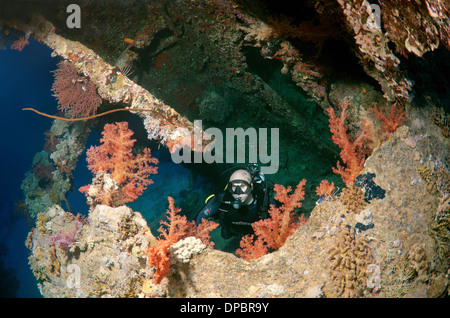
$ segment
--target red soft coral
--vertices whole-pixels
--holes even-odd
[[[213,243],[209,241],[209,232],[218,227],[217,223],[210,221],[204,220],[200,225],[196,226],[195,221],[188,222],[186,216],[177,215],[182,209],[175,207],[173,198],[168,196],[169,208],[167,211],[168,221],[161,221],[161,225],[157,232],[160,232],[160,236],[156,244],[151,246],[147,249],[148,265],[156,267],[156,270],[153,277],[156,284],[159,284],[163,278],[168,276],[171,265],[169,251],[170,246],[178,241],[190,236],[194,236],[202,240],[203,243],[212,247]]]
[[[145,148],[142,154],[133,155],[132,150],[136,140],[131,138],[133,131],[129,130],[127,122],[119,122],[115,124],[106,124],[102,133],[101,146],[92,146],[87,152],[87,156],[88,168],[94,173],[102,172],[108,174],[114,181],[116,186],[106,194],[104,187],[100,187],[96,193],[97,197],[102,199],[98,203],[116,206],[135,201],[149,185],[153,183],[149,176],[157,173],[157,167],[150,164],[158,164],[158,159],[151,157],[150,149]],[[80,191],[89,196],[91,185],[80,188]]]
[[[382,133],[386,134],[387,133],[391,133],[395,132],[398,127],[404,123],[406,117],[406,113],[404,109],[400,106],[393,104],[389,107],[387,114],[383,111],[375,106],[368,110],[373,113],[381,122]]]
[[[348,128],[345,121],[348,116],[346,110],[350,102],[340,104],[342,109],[340,117],[336,117],[333,107],[326,110],[330,116],[329,123],[330,130],[332,134],[332,139],[335,144],[339,146],[341,150],[340,155],[343,162],[347,167],[343,168],[338,161],[337,168],[332,168],[334,173],[340,174],[345,184],[353,183],[358,175],[364,167],[365,157],[371,151],[367,146],[367,141],[371,139],[370,126],[366,121],[363,121],[361,128],[353,139],[347,132]]]
[[[276,193],[275,199],[283,204],[278,208],[271,204],[269,212],[270,218],[258,221],[252,224],[257,239],[254,241],[252,236],[247,236],[242,239],[240,246],[242,247],[235,252],[242,258],[247,260],[260,257],[266,253],[268,249],[277,250],[283,245],[288,237],[299,227],[307,221],[302,215],[296,222],[294,209],[301,207],[301,202],[304,198],[304,186],[307,180],[303,179],[297,186],[293,194],[289,194],[292,190],[290,186],[286,187],[277,184],[273,187]]]

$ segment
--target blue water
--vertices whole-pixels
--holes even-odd
[[[21,109],[25,107],[32,107],[49,114],[57,114],[57,103],[51,92],[53,77],[51,71],[55,70],[59,59],[51,57],[51,50],[30,38],[30,44],[20,52],[12,50],[0,50],[0,91],[2,115],[1,134],[1,163],[3,174],[0,180],[0,190],[2,194],[0,205],[0,289],[6,284],[8,290],[0,290],[0,297],[41,297],[34,277],[28,264],[29,251],[24,245],[29,229],[24,217],[14,212],[14,201],[25,198],[20,187],[26,172],[31,168],[33,156],[44,148],[44,132],[51,128],[52,120]],[[204,177],[194,177],[186,167],[174,164],[166,147],[152,152],[153,156],[159,159],[158,174],[151,177],[154,182],[136,202],[128,204],[132,209],[141,213],[146,219],[154,234],[158,235],[159,220],[166,210],[168,205],[167,196],[174,197],[176,206],[183,207],[183,204],[195,208],[189,211],[191,220],[208,193],[203,190],[209,191],[211,184]],[[92,182],[92,173],[86,168],[86,151],[80,157],[73,173],[74,192],[69,191],[66,196],[73,212],[87,214],[89,209],[84,195],[78,191],[79,187]],[[94,129],[87,141],[87,148],[91,145],[97,145],[101,133]]]
[[[2,197],[0,204],[0,256],[4,267],[14,273],[19,282],[18,288],[16,292],[16,297],[40,297],[35,279],[28,265],[28,251],[24,244],[27,235],[30,229],[23,218],[14,213],[14,201],[23,198],[20,186],[26,172],[30,169],[33,157],[44,146],[44,137],[43,133],[51,127],[51,120],[38,116],[34,113],[22,111],[23,107],[33,107],[46,112],[55,113],[57,104],[50,91],[54,76],[49,72],[56,68],[57,59],[51,57],[49,49],[30,39],[30,44],[20,52],[11,50],[0,50],[0,97],[2,113],[2,121],[0,126],[1,140],[1,151],[0,164],[3,169],[0,184],[0,190]]]

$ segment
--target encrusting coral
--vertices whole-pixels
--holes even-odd
[[[152,174],[157,173],[157,167],[150,165],[158,163],[158,159],[151,157],[150,148],[145,148],[142,154],[133,155],[133,147],[136,140],[130,137],[134,134],[128,127],[128,122],[119,122],[115,124],[106,124],[102,133],[101,146],[92,146],[87,152],[87,156],[88,168],[94,173],[100,173],[104,178],[109,177],[110,185],[109,189],[103,186],[99,189],[94,188],[103,183],[98,180],[99,174],[95,183],[81,187],[80,192],[84,193],[88,197],[88,201],[90,205],[101,204],[105,204],[111,206],[119,206],[127,202],[134,202],[153,181],[148,177]]]
[[[394,54],[389,45],[389,38],[387,32],[383,32],[381,27],[376,21],[375,15],[369,2],[365,0],[337,0],[346,19],[347,31],[354,36],[355,42],[359,50],[360,63],[368,74],[378,81],[384,93],[384,97],[390,102],[396,102],[403,106],[408,104],[409,95],[413,85],[399,69],[400,60]],[[381,14],[383,21],[387,15]],[[396,8],[400,6],[395,3]]]
[[[411,53],[417,56],[421,57],[427,52],[435,50],[439,47],[450,47],[450,24],[448,20],[448,16],[450,9],[448,1],[430,0],[423,1],[403,2],[388,0],[380,1],[383,21],[383,28],[386,30],[386,34],[395,45],[396,52],[406,57]]]
[[[263,285],[267,287],[276,286],[277,292],[272,294],[278,296],[296,297],[304,295],[304,291],[313,289],[317,291],[314,295],[320,295],[324,280],[330,279],[322,272],[327,270],[327,263],[317,251],[325,250],[323,246],[328,246],[335,238],[337,220],[345,219],[347,215],[332,216],[333,223],[329,223],[330,211],[340,211],[339,202],[334,201],[321,206],[311,213],[311,219],[308,224],[294,234],[280,251],[262,259],[251,263],[247,263],[218,251],[209,251],[199,256],[192,264],[185,267],[189,272],[189,276],[184,283],[172,289],[179,288],[181,294],[191,297],[214,295],[229,297],[237,295],[241,296],[254,295],[266,297],[262,291],[257,294],[255,290],[267,290],[259,286]],[[391,134],[392,141],[382,145],[381,151],[377,152],[366,165],[367,170],[373,169],[379,176],[380,184],[385,187],[387,200],[376,202],[371,209],[366,209],[361,217],[373,214],[374,227],[367,230],[367,235],[374,239],[371,243],[375,256],[381,253],[376,250],[386,245],[390,247],[386,242],[392,238],[401,243],[402,250],[394,250],[393,255],[401,255],[411,263],[411,268],[417,262],[413,270],[414,276],[422,272],[425,277],[430,273],[434,273],[434,268],[426,268],[424,264],[429,259],[430,264],[436,261],[428,236],[430,220],[433,213],[433,196],[438,195],[437,190],[432,193],[420,192],[423,184],[421,180],[417,182],[418,176],[416,166],[420,159],[424,160],[430,155],[438,155],[439,151],[427,154],[423,150],[423,143],[427,142],[433,135],[420,120],[412,121],[412,126],[401,134]],[[438,34],[429,23],[433,23],[429,18],[421,19],[422,15],[405,15],[411,10],[404,10],[404,4],[399,4],[400,15],[396,14],[395,1],[379,1],[382,11],[389,10],[382,15],[383,21],[383,30],[379,27],[370,27],[373,14],[369,9],[369,1],[339,0],[335,2],[323,1],[316,2],[317,8],[332,3],[337,3],[343,13],[338,19],[346,18],[348,27],[353,30],[350,34],[355,36],[356,54],[367,73],[378,81],[383,91],[390,101],[396,100],[403,107],[408,100],[408,92],[411,84],[401,72],[398,67],[400,61],[393,55],[389,39],[397,46],[397,50],[414,52],[417,56],[435,48],[438,40],[428,41],[433,48],[428,48],[424,45],[427,41],[423,41],[423,37],[418,37],[424,30],[420,28],[411,29],[411,24],[407,23],[403,24],[402,17],[417,21],[417,26],[426,26],[427,34],[437,38]],[[122,102],[129,107],[126,111],[135,111],[142,115],[148,115],[142,111],[151,112],[144,121],[150,139],[161,140],[162,145],[174,145],[184,136],[179,136],[176,129],[180,127],[187,127],[192,131],[192,125],[180,115],[148,93],[145,89],[128,80],[124,74],[120,74],[94,52],[89,50],[80,43],[66,40],[54,33],[52,26],[40,19],[34,25],[33,29],[38,32],[38,39],[52,48],[54,55],[59,55],[70,61],[94,83],[99,87],[99,94],[106,100],[113,102]],[[145,261],[148,240],[144,235],[146,226],[140,226],[138,220],[144,221],[131,212],[124,212],[124,217],[114,218],[118,211],[109,210],[107,214],[102,208],[110,208],[98,204],[92,213],[95,226],[83,229],[79,236],[80,241],[71,248],[73,255],[70,259],[81,265],[88,260],[104,259],[104,266],[100,267],[94,261],[91,268],[99,268],[99,271],[87,271],[83,266],[83,285],[88,281],[86,274],[95,276],[90,281],[94,281],[108,289],[113,289],[126,280],[118,278],[117,272],[121,269],[121,278],[130,277],[132,272],[138,280],[149,278],[142,273]],[[163,33],[174,34],[166,38],[168,43],[177,47],[182,40],[189,38],[183,36],[199,24],[203,23],[201,33],[207,33],[207,29],[215,26],[226,26],[218,20],[225,19],[228,30],[236,29],[245,30],[234,23],[234,17],[228,13],[231,12],[248,25],[253,25],[237,14],[240,7],[228,1],[215,1],[198,4],[202,12],[211,12],[216,19],[195,19],[185,10],[187,19],[192,27],[184,27],[189,24],[180,23],[185,17],[175,16],[178,12],[177,6],[182,3],[192,7],[190,11],[196,11],[195,2],[169,1],[164,7],[165,14],[161,19],[168,20],[167,24],[162,23],[150,30],[144,30],[151,34],[151,38],[158,33],[158,42],[155,48],[155,56],[176,56],[175,52],[166,50]],[[356,224],[355,228],[338,234],[336,245],[331,251],[330,262],[333,272],[331,284],[338,283],[334,291],[332,287],[325,292],[326,296],[338,295],[343,296],[361,295],[364,288],[364,261],[364,256],[369,255],[369,249],[361,235],[355,236]],[[282,74],[290,72],[295,82],[311,86],[311,91],[324,100],[328,100],[327,96],[333,89],[320,67],[305,55],[305,59],[301,60],[300,52],[293,46],[287,45],[287,39],[274,39],[294,27],[293,22],[287,21],[276,21],[278,26],[284,26],[274,33],[280,33],[275,36],[269,35],[254,39],[262,46],[261,52],[268,52],[265,58],[281,60],[283,64]],[[358,177],[354,180],[356,175],[361,177],[361,169],[365,163],[365,156],[375,147],[364,145],[358,148],[357,140],[365,133],[364,124],[354,123],[346,126],[344,122],[346,115],[344,108],[340,118],[336,118],[335,128],[337,132],[339,125],[350,130],[340,130],[341,152],[342,160],[334,171],[341,175],[348,187],[341,197],[341,202],[350,206],[349,210],[362,208],[358,204],[365,204],[361,189],[355,186],[358,182]],[[255,225],[255,235],[244,238],[243,245],[248,247],[252,258],[257,258],[257,252],[262,255],[278,247],[295,228],[293,225],[298,226],[292,213],[295,207],[299,207],[300,201],[303,197],[303,189],[289,196],[289,190],[279,185],[277,193],[290,200],[284,206],[271,209],[271,218]],[[155,265],[157,272],[154,277],[156,282],[159,269],[160,278],[169,272],[163,272],[164,268],[169,268],[172,261],[172,268],[178,268],[171,257],[175,254],[171,251],[177,243],[169,245],[171,236],[178,238],[192,234],[189,229],[185,230],[189,233],[178,236],[170,233],[180,232],[188,224],[186,220],[175,222],[177,210],[169,198],[169,208],[170,212],[169,221],[164,224],[168,227],[161,235],[159,250],[155,246],[155,253],[160,253],[155,259]],[[238,58],[234,58],[227,54],[226,59],[235,65],[217,63],[210,71],[218,79],[227,78],[226,82],[245,83],[245,89],[261,93],[262,88],[267,96],[279,96],[263,84],[255,85],[259,77],[251,77],[249,72],[244,72],[245,58],[240,63]],[[86,189],[95,204],[101,203],[102,193],[119,193],[123,185],[118,182],[114,171],[105,169],[96,173],[94,180]],[[34,250],[36,259],[48,255],[47,245],[42,243],[44,238],[59,229],[60,220],[67,220],[69,217],[61,218],[56,217],[54,221],[46,222],[44,217],[39,214],[38,218],[39,224],[36,229],[33,238],[36,244]],[[448,44],[448,19],[445,19],[448,6],[437,0],[430,0],[423,2],[418,1],[408,8],[425,8],[431,17],[440,25],[446,26],[447,33],[442,32],[443,28],[438,29],[442,40],[446,38]],[[242,36],[231,33],[216,32],[209,35],[211,40],[214,36],[221,50],[238,52],[240,48],[249,44],[242,44]],[[441,213],[438,219],[436,215],[436,235],[443,243],[441,254],[444,258],[449,252],[444,242],[448,242],[448,214]],[[62,155],[55,156],[63,151],[54,153],[54,148],[49,142],[48,153],[53,153],[54,166],[59,168],[54,174],[59,173],[63,176],[68,176],[71,171],[64,168],[72,166],[64,164]],[[391,116],[401,118],[401,113],[392,112],[388,115],[373,111],[372,113],[382,121],[381,127],[384,131],[395,130],[391,124],[383,121]],[[274,111],[278,114],[290,115],[281,117],[289,118],[291,125],[304,126],[303,122],[297,122],[289,107],[279,107]],[[427,178],[422,178],[428,183],[432,182],[438,186],[437,170],[429,170],[418,171],[420,175],[426,174]],[[105,292],[99,288],[96,292],[80,294],[90,296],[94,295],[103,296],[133,295],[133,293],[121,293]],[[46,295],[64,295],[56,292],[52,284],[63,282],[52,276],[45,288],[53,292]],[[133,263],[138,270],[134,274],[127,266],[123,256],[131,252],[130,258],[134,256]],[[383,276],[387,277],[391,271],[386,271],[386,261],[377,259],[375,263],[381,266]],[[137,37],[133,40],[123,42],[139,49],[144,48]],[[415,153],[411,154],[411,149],[404,147],[402,140],[413,140]],[[227,42],[231,45],[223,45],[223,39],[229,39],[224,34],[234,35],[237,40]],[[51,275],[61,275],[67,273],[62,269],[57,269],[55,264],[55,271],[51,266]],[[281,105],[283,100],[277,103],[277,97],[264,97],[273,102],[266,105]],[[212,61],[215,54],[208,46],[204,46]],[[448,184],[443,176],[440,188],[444,192]],[[308,26],[307,30],[311,30],[314,25],[307,21],[302,26]],[[448,279],[448,266],[440,270]],[[218,10],[212,10],[212,4],[224,6]],[[202,62],[202,69],[208,69],[208,62]],[[120,204],[126,201],[122,198],[111,204]],[[37,273],[43,276],[45,271],[42,266]],[[327,25],[320,23],[315,30],[320,31],[322,27]],[[198,40],[185,42],[207,44],[207,40],[202,43]],[[225,70],[236,73],[225,77]],[[189,245],[182,238],[178,245]],[[111,222],[105,223],[105,215],[109,215]],[[323,37],[312,34],[313,39],[319,40]],[[432,288],[427,286],[428,289],[420,288],[431,294]],[[172,64],[174,69],[178,63],[174,57]],[[153,24],[157,24],[154,19],[145,19]],[[99,197],[92,196],[95,188]],[[314,240],[308,239],[317,232],[321,235],[313,236]],[[103,229],[93,235],[94,230],[101,228]],[[66,233],[71,228],[67,227],[62,229]],[[171,32],[158,32],[169,28]],[[45,226],[49,228],[48,233],[44,233]],[[314,283],[313,288],[309,288],[309,282]],[[159,13],[163,11],[153,10],[153,14]],[[308,41],[306,37],[298,36],[303,40]],[[367,201],[368,190],[364,189]],[[179,225],[173,227],[172,220]],[[191,237],[187,237],[191,241],[198,241]],[[394,34],[401,30],[401,36]],[[123,38],[118,38],[116,42],[121,42]],[[191,69],[194,63],[190,64],[186,63]],[[139,195],[140,191],[136,190],[135,196]],[[37,211],[44,211],[48,208],[42,208]],[[197,60],[201,60],[203,56],[198,56]],[[176,74],[182,74],[182,68]],[[365,86],[361,86],[366,95]],[[274,32],[266,27],[267,32]],[[58,256],[63,254],[58,249]],[[319,80],[314,78],[322,78],[319,86]],[[328,33],[325,27],[323,34]],[[320,17],[315,21],[323,21]],[[392,22],[387,21],[392,16]],[[271,43],[261,43],[266,40]],[[324,190],[322,194],[330,193]],[[292,197],[298,195],[298,200]],[[166,260],[167,252],[170,257]],[[191,52],[187,50],[179,50],[185,52]],[[158,76],[151,76],[154,80]],[[61,268],[65,265],[61,261]],[[304,30],[298,27],[299,32]],[[362,127],[358,133],[358,127]],[[215,270],[219,262],[220,266]],[[200,21],[197,25],[195,20]],[[265,239],[263,234],[268,235]],[[255,236],[259,238],[254,241]],[[429,275],[427,279],[432,280]],[[349,219],[354,217],[349,215]]]
[[[62,230],[50,236],[49,239],[50,242],[53,243],[62,249],[67,250],[76,242],[76,235],[81,226],[81,222],[77,220],[75,220],[73,228],[67,232],[63,231]]]

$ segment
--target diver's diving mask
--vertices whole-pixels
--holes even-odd
[[[229,182],[227,189],[233,194],[239,195],[242,194],[248,194],[251,190],[251,184],[244,180],[241,180],[237,179],[239,180],[234,180]]]

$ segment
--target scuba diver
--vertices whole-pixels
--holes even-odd
[[[203,218],[207,218],[212,217],[219,220],[221,227],[221,235],[224,239],[228,239],[232,237],[240,237],[254,233],[251,224],[257,221],[268,217],[269,204],[276,205],[275,201],[269,197],[269,193],[265,177],[257,165],[252,165],[244,169],[239,168],[232,173],[226,186],[224,191],[217,195],[213,194],[206,199],[206,204],[199,213],[196,219],[196,224],[200,224]]]

